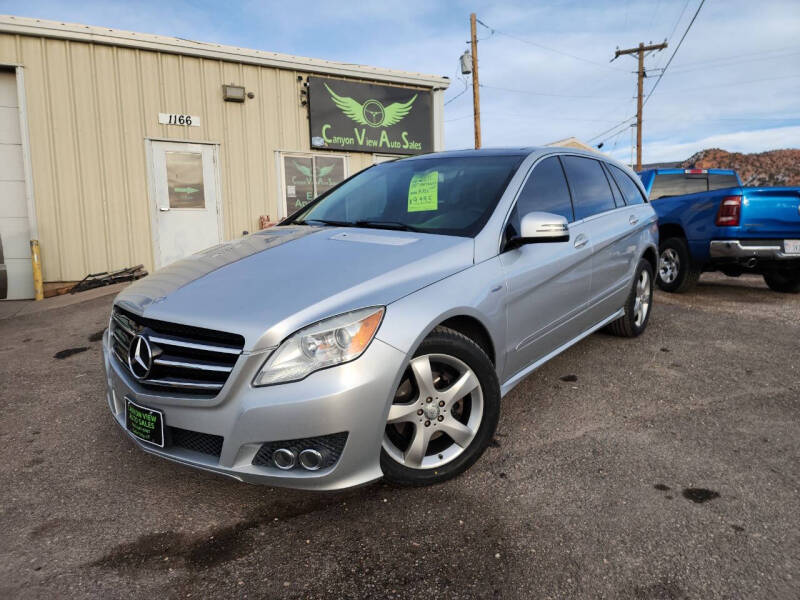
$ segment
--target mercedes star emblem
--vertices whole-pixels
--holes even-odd
[[[139,380],[145,379],[149,374],[152,367],[153,357],[152,349],[148,340],[145,336],[140,334],[135,336],[132,340],[128,350],[128,363],[129,369],[135,378]]]

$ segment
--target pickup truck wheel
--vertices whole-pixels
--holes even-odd
[[[683,238],[678,237],[666,238],[661,242],[657,281],[659,288],[667,292],[680,293],[688,291],[695,286],[700,276],[701,271],[692,263],[687,244]]]
[[[480,457],[492,439],[499,419],[500,387],[492,362],[477,344],[460,333],[445,327],[437,327],[420,345],[401,380],[390,408],[384,432],[380,462],[386,480],[399,485],[416,486],[440,483],[465,471]]]
[[[625,305],[625,314],[611,323],[608,327],[609,332],[619,337],[636,337],[644,331],[648,322],[653,302],[653,268],[647,260],[641,259],[638,264],[632,287]]]
[[[771,290],[783,293],[796,293],[800,292],[800,271],[790,272],[784,272],[773,271],[762,274],[766,283]]]

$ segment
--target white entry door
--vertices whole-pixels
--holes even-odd
[[[0,299],[29,299],[34,297],[34,290],[30,249],[30,236],[28,214],[25,195],[25,186],[16,76],[14,71],[0,70]]]
[[[151,186],[154,203],[152,207],[154,239],[154,252],[156,268],[160,268],[189,255],[219,243],[222,237],[222,224],[220,207],[217,145],[176,142],[148,141],[151,160],[150,171]]]

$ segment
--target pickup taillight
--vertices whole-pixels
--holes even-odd
[[[740,216],[742,195],[736,195],[734,196],[727,196],[723,198],[719,207],[715,222],[717,226],[738,226],[740,223]]]

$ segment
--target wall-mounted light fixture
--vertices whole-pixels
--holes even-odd
[[[245,86],[237,86],[232,84],[230,85],[223,85],[223,97],[224,101],[235,102],[244,102],[246,94],[245,93]]]

